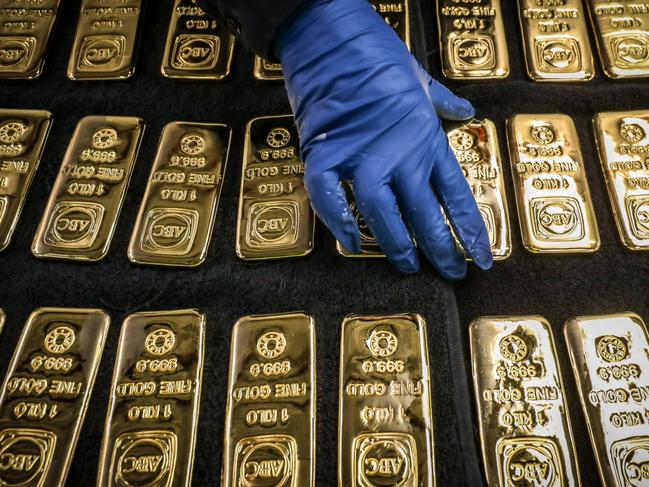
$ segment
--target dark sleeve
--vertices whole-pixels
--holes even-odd
[[[281,27],[288,24],[310,0],[200,0],[201,5],[210,13],[223,23],[250,49],[257,54],[272,61],[275,57],[272,47],[274,37]]]

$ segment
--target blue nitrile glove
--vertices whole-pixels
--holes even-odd
[[[374,10],[367,0],[314,0],[275,41],[275,50],[282,64],[288,93],[301,139],[301,152],[306,164],[305,182],[314,210],[348,251],[360,251],[359,231],[340,183],[341,178],[352,181],[358,208],[385,254],[399,270],[414,273],[420,268],[417,251],[409,232],[410,228],[417,244],[444,277],[454,280],[466,275],[466,259],[458,250],[444,219],[443,208],[464,248],[479,267],[487,269],[493,264],[487,230],[469,186],[451,149],[438,117],[461,121],[474,116],[474,109],[468,101],[456,96],[426,73],[393,30]]]

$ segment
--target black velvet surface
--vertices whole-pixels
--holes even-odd
[[[64,76],[80,1],[65,0],[42,78],[28,82],[0,82],[0,108],[45,108],[54,114],[54,123],[45,152],[11,246],[0,255],[0,306],[7,312],[7,322],[0,338],[0,373],[4,375],[26,318],[33,309],[43,306],[100,307],[110,312],[112,322],[101,366],[67,484],[85,486],[94,484],[114,359],[121,322],[127,314],[138,311],[190,308],[200,308],[208,317],[204,381],[194,475],[194,485],[220,485],[230,336],[232,324],[242,315],[303,310],[315,316],[317,331],[318,412],[317,431],[317,485],[336,485],[336,446],[340,323],[348,313],[422,313],[429,325],[429,345],[434,378],[436,461],[439,485],[477,485],[483,480],[473,430],[465,351],[452,287],[440,280],[429,266],[416,276],[401,275],[382,260],[348,260],[337,255],[333,238],[319,225],[314,252],[307,258],[256,264],[239,262],[234,252],[237,206],[245,124],[253,117],[291,112],[281,83],[262,83],[252,80],[253,56],[237,46],[231,77],[223,83],[171,81],[159,74],[172,0],[147,2],[135,77],[125,82],[71,82]],[[125,253],[163,125],[174,120],[220,122],[232,125],[234,137],[219,211],[207,262],[195,270],[171,270],[131,265]],[[143,144],[109,255],[96,265],[36,260],[30,253],[31,243],[68,143],[78,119],[89,114],[134,115],[144,118],[147,124]],[[417,4],[413,2],[413,24],[431,26],[430,17],[419,16]],[[414,29],[416,52],[424,54],[424,36]]]

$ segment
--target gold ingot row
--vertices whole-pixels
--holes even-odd
[[[142,264],[193,267],[205,260],[215,221],[230,145],[231,129],[223,124],[173,122],[164,128],[128,250],[130,261]],[[132,173],[145,124],[137,117],[89,116],[80,121],[71,140],[31,249],[36,257],[96,262],[107,254]],[[576,129],[570,117],[558,114],[516,115],[508,123],[510,158],[523,242],[528,251],[539,253],[573,253],[594,252],[599,248],[600,240]],[[300,257],[312,251],[315,220],[303,182],[304,165],[299,156],[298,134],[291,116],[254,118],[247,126],[244,149],[236,249],[238,256],[246,260]],[[649,167],[645,158],[649,152],[649,111],[598,113],[594,122],[601,162],[622,243],[631,250],[649,249]],[[473,192],[489,233],[491,247],[496,261],[505,259],[511,254],[511,228],[496,127],[489,119],[447,126],[449,142]],[[45,111],[1,110],[0,115],[0,153],[4,156],[0,165],[0,251],[9,244],[40,159],[51,122],[51,114]],[[361,233],[362,253],[352,255],[338,244],[338,251],[344,256],[382,256],[380,249],[357,210],[351,184],[346,184],[350,205],[356,215]]]
[[[206,317],[196,310],[136,313],[125,318],[117,351],[96,485],[190,485],[201,397]],[[350,316],[343,321],[340,361],[338,485],[435,485],[431,383],[424,318],[418,315]],[[470,326],[471,354],[484,466],[489,485],[581,485],[565,390],[550,326],[541,316],[482,317]],[[225,487],[245,485],[315,485],[316,382],[314,320],[303,313],[251,316],[240,319],[233,329],[229,373],[222,480]],[[3,485],[64,485],[100,362],[110,319],[102,310],[43,308],[32,313],[24,329],[0,393],[0,445],[3,461],[0,478]],[[602,483],[607,486],[644,486],[649,478],[649,375],[649,336],[641,317],[631,313],[582,317],[568,321],[563,329]]]
[[[518,9],[528,74],[534,81],[588,81],[594,77],[595,72],[585,10],[589,11],[604,72],[611,78],[633,78],[649,76],[649,0],[612,3],[607,0],[586,0],[587,8],[578,0],[542,2],[535,0],[519,0]],[[509,76],[509,59],[500,0],[477,0],[461,3],[454,0],[437,0],[437,17],[444,75],[452,79],[499,79]],[[126,0],[118,5],[108,5],[98,0],[83,0],[67,72],[70,79],[126,79],[134,74],[142,0]],[[229,75],[235,42],[234,36],[197,5],[197,0],[175,0],[161,69],[164,76],[174,78],[220,80]],[[0,20],[12,33],[0,37],[0,79],[29,79],[40,76],[61,0],[45,0],[33,6],[12,0],[0,9]],[[410,48],[410,26],[408,0],[369,0],[376,10]],[[256,57],[253,76],[262,80],[282,79],[281,65]]]

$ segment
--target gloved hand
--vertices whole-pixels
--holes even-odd
[[[393,30],[374,10],[367,0],[315,0],[276,39],[274,47],[283,67],[289,99],[293,109],[301,139],[301,152],[306,164],[305,182],[314,210],[345,248],[353,253],[360,250],[359,231],[340,183],[341,178],[352,181],[358,208],[385,254],[399,270],[414,273],[419,269],[418,254],[409,230],[422,251],[444,277],[455,281],[466,275],[466,258],[458,250],[443,216],[442,207],[465,250],[479,267],[487,270],[492,264],[488,233],[468,184],[450,147],[439,117],[460,121],[474,116],[474,109],[468,101],[457,97],[425,72]]]

